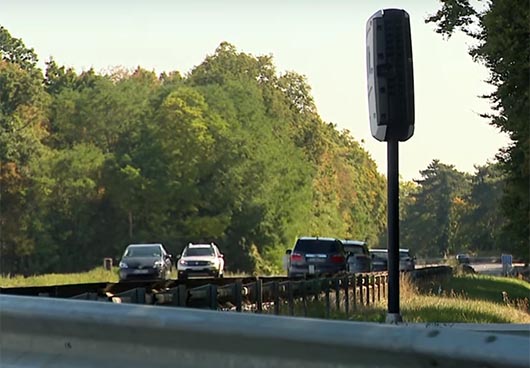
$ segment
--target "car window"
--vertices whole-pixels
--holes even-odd
[[[383,259],[387,259],[387,251],[385,250],[371,250],[370,252],[374,257]]]
[[[160,257],[162,253],[160,247],[156,246],[136,246],[134,247],[127,248],[127,249],[124,256],[127,257]]]
[[[412,258],[409,252],[401,251],[400,250],[400,255],[399,253],[400,259],[411,258]]]
[[[364,248],[363,246],[357,245],[344,245],[344,249],[347,253],[348,252],[355,254],[365,254],[367,253]]]
[[[299,239],[296,244],[294,250],[295,252],[314,253],[336,253],[340,251],[340,245],[335,241],[330,240],[308,239]]]
[[[183,254],[184,257],[195,256],[213,256],[215,255],[214,251],[212,247],[191,247],[193,248],[187,247],[189,248],[186,248]]]

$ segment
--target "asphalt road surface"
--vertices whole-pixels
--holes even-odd
[[[473,263],[473,262],[469,265],[478,273],[492,275],[502,275],[502,264],[500,263]],[[513,266],[522,266],[522,264],[513,264]]]
[[[493,275],[501,275],[502,273],[502,264],[498,263],[471,263],[470,265],[477,273]]]

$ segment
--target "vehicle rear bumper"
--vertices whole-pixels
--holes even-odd
[[[340,272],[345,271],[345,265],[323,265],[316,264],[312,265],[305,265],[297,266],[291,265],[288,271],[289,277],[300,277],[317,275],[330,274],[335,274]],[[309,266],[314,266],[314,268],[312,267]]]

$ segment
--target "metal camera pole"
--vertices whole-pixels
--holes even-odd
[[[395,323],[402,322],[402,318],[400,314],[400,300],[399,277],[399,191],[398,150],[398,139],[392,139],[387,142],[387,226],[388,270],[388,311],[386,319],[386,323]]]

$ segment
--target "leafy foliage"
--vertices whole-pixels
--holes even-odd
[[[299,235],[341,236],[376,240],[384,227],[384,181],[370,157],[347,132],[340,132],[320,119],[304,77],[293,72],[277,75],[271,56],[254,56],[237,51],[235,47],[225,42],[184,78],[178,71],[159,75],[138,67],[134,72],[118,68],[104,75],[89,70],[80,74],[49,59],[44,75],[30,62],[34,53],[2,29],[2,60],[0,66],[2,134],[2,213],[15,213],[15,217],[2,217],[2,273],[68,272],[91,269],[107,256],[117,257],[129,242],[162,242],[174,253],[190,242],[215,241],[221,246],[229,269],[261,273],[279,272],[283,253]]]
[[[511,251],[528,260],[529,256],[530,221],[530,125],[527,120],[530,115],[530,101],[529,97],[530,85],[530,45],[528,41],[530,33],[530,3],[523,1],[491,0],[483,10],[478,10],[471,5],[469,0],[441,0],[442,8],[436,13],[425,21],[437,23],[437,32],[449,36],[459,29],[475,39],[478,43],[470,49],[470,54],[475,60],[484,64],[490,71],[489,81],[495,88],[494,92],[484,97],[491,101],[494,114],[483,114],[486,118],[490,119],[490,123],[509,135],[512,141],[510,145],[499,152],[498,156],[500,167],[506,174],[502,206],[506,219],[504,226],[504,235]]]

